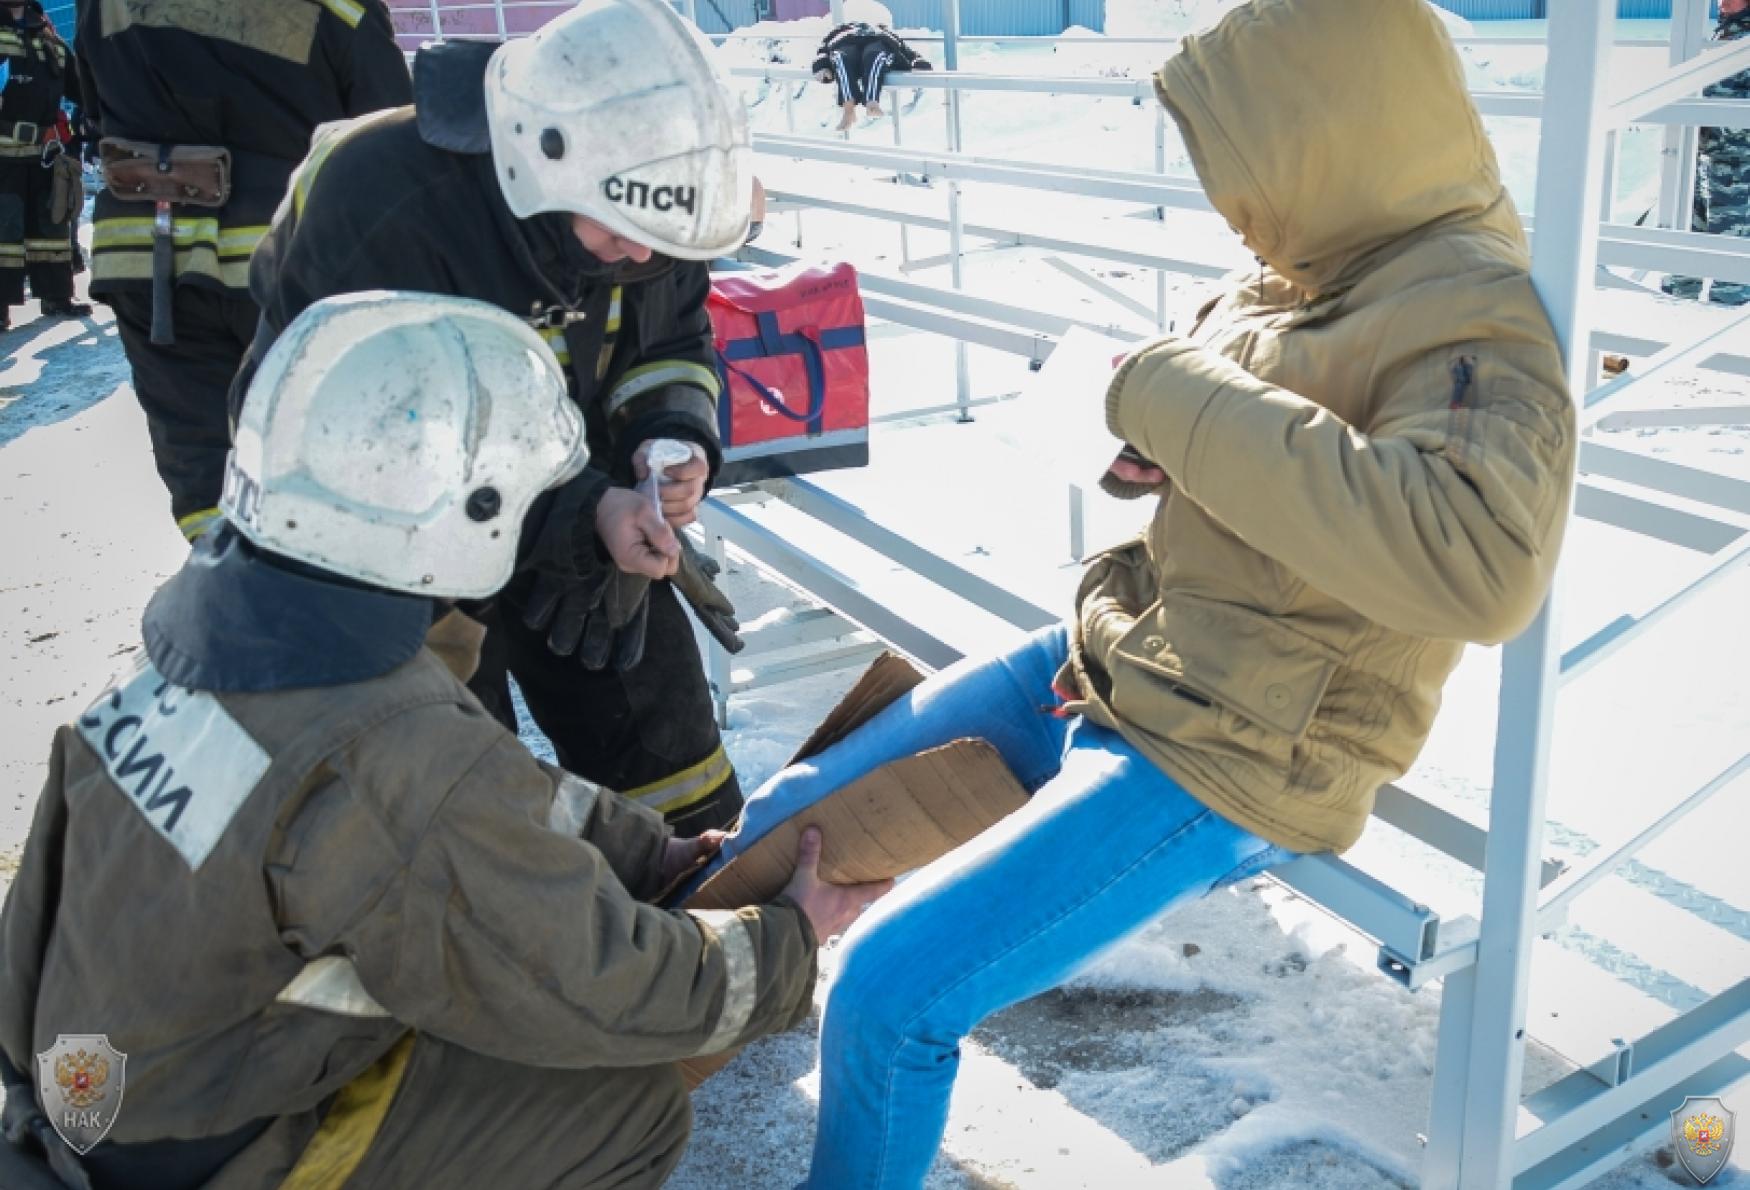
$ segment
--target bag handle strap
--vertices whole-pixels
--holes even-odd
[[[775,314],[763,313],[757,316],[761,340],[770,354],[782,354],[783,339],[790,338],[800,339],[809,388],[809,404],[802,412],[791,408],[778,393],[728,359],[720,346],[716,352],[719,367],[746,381],[764,406],[774,413],[796,423],[806,424],[810,433],[822,433],[822,417],[827,397],[825,378],[825,363],[818,328],[810,326],[802,327],[792,336],[785,336],[779,331]]]

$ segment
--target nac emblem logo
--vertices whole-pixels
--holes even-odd
[[[1672,1115],[1672,1136],[1675,1153],[1683,1168],[1703,1186],[1719,1173],[1729,1159],[1735,1135],[1735,1114],[1718,1098],[1689,1097]]]
[[[49,1049],[37,1055],[39,1101],[52,1127],[75,1152],[83,1156],[105,1137],[118,1117],[123,1095],[126,1055],[112,1047],[106,1035],[60,1035]]]

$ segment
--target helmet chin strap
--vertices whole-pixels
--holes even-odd
[[[660,253],[654,253],[642,263],[627,259],[608,266],[608,275],[615,284],[628,284],[648,281],[666,274],[675,267],[676,260]]]

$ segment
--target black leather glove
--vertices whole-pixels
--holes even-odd
[[[648,578],[628,574],[609,564],[590,576],[576,580],[566,580],[546,572],[538,574],[522,607],[523,624],[532,630],[546,630],[549,650],[560,656],[575,656],[586,669],[598,670],[611,666],[620,673],[635,667],[642,661],[648,617]]]
[[[582,581],[599,584],[611,577],[606,572],[617,569],[598,547],[595,524],[597,509],[604,493],[612,486],[608,475],[592,466],[564,485],[537,498],[525,521],[521,536],[517,570],[531,570],[569,582]]]
[[[713,581],[721,569],[715,561],[697,553],[686,535],[680,534],[681,554],[678,570],[671,581],[692,608],[700,622],[725,650],[733,654],[741,651],[746,644],[738,635],[740,625],[734,614],[734,606]]]

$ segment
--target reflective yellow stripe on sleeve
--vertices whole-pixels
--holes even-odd
[[[361,1163],[379,1131],[403,1079],[415,1042],[415,1034],[409,1032],[375,1063],[343,1086],[292,1170],[279,1185],[279,1190],[341,1190]]]
[[[666,360],[643,365],[629,370],[604,401],[610,417],[628,402],[643,394],[670,384],[689,384],[702,389],[715,401],[720,396],[720,383],[714,371],[702,365],[686,361]]]
[[[723,785],[732,774],[732,765],[721,743],[705,760],[663,779],[626,792],[622,795],[660,813],[667,814],[693,805],[707,797]]]
[[[390,108],[351,119],[319,126],[311,150],[292,177],[289,190],[295,213],[301,216],[311,191],[327,159],[337,147],[359,131],[375,122],[396,114],[399,109]]]
[[[322,6],[339,18],[351,28],[356,28],[361,21],[365,13],[364,7],[353,0],[319,0]]]
[[[615,284],[611,292],[610,303],[605,326],[604,339],[598,355],[596,377],[598,382],[605,377],[611,365],[622,323],[623,287]]]

